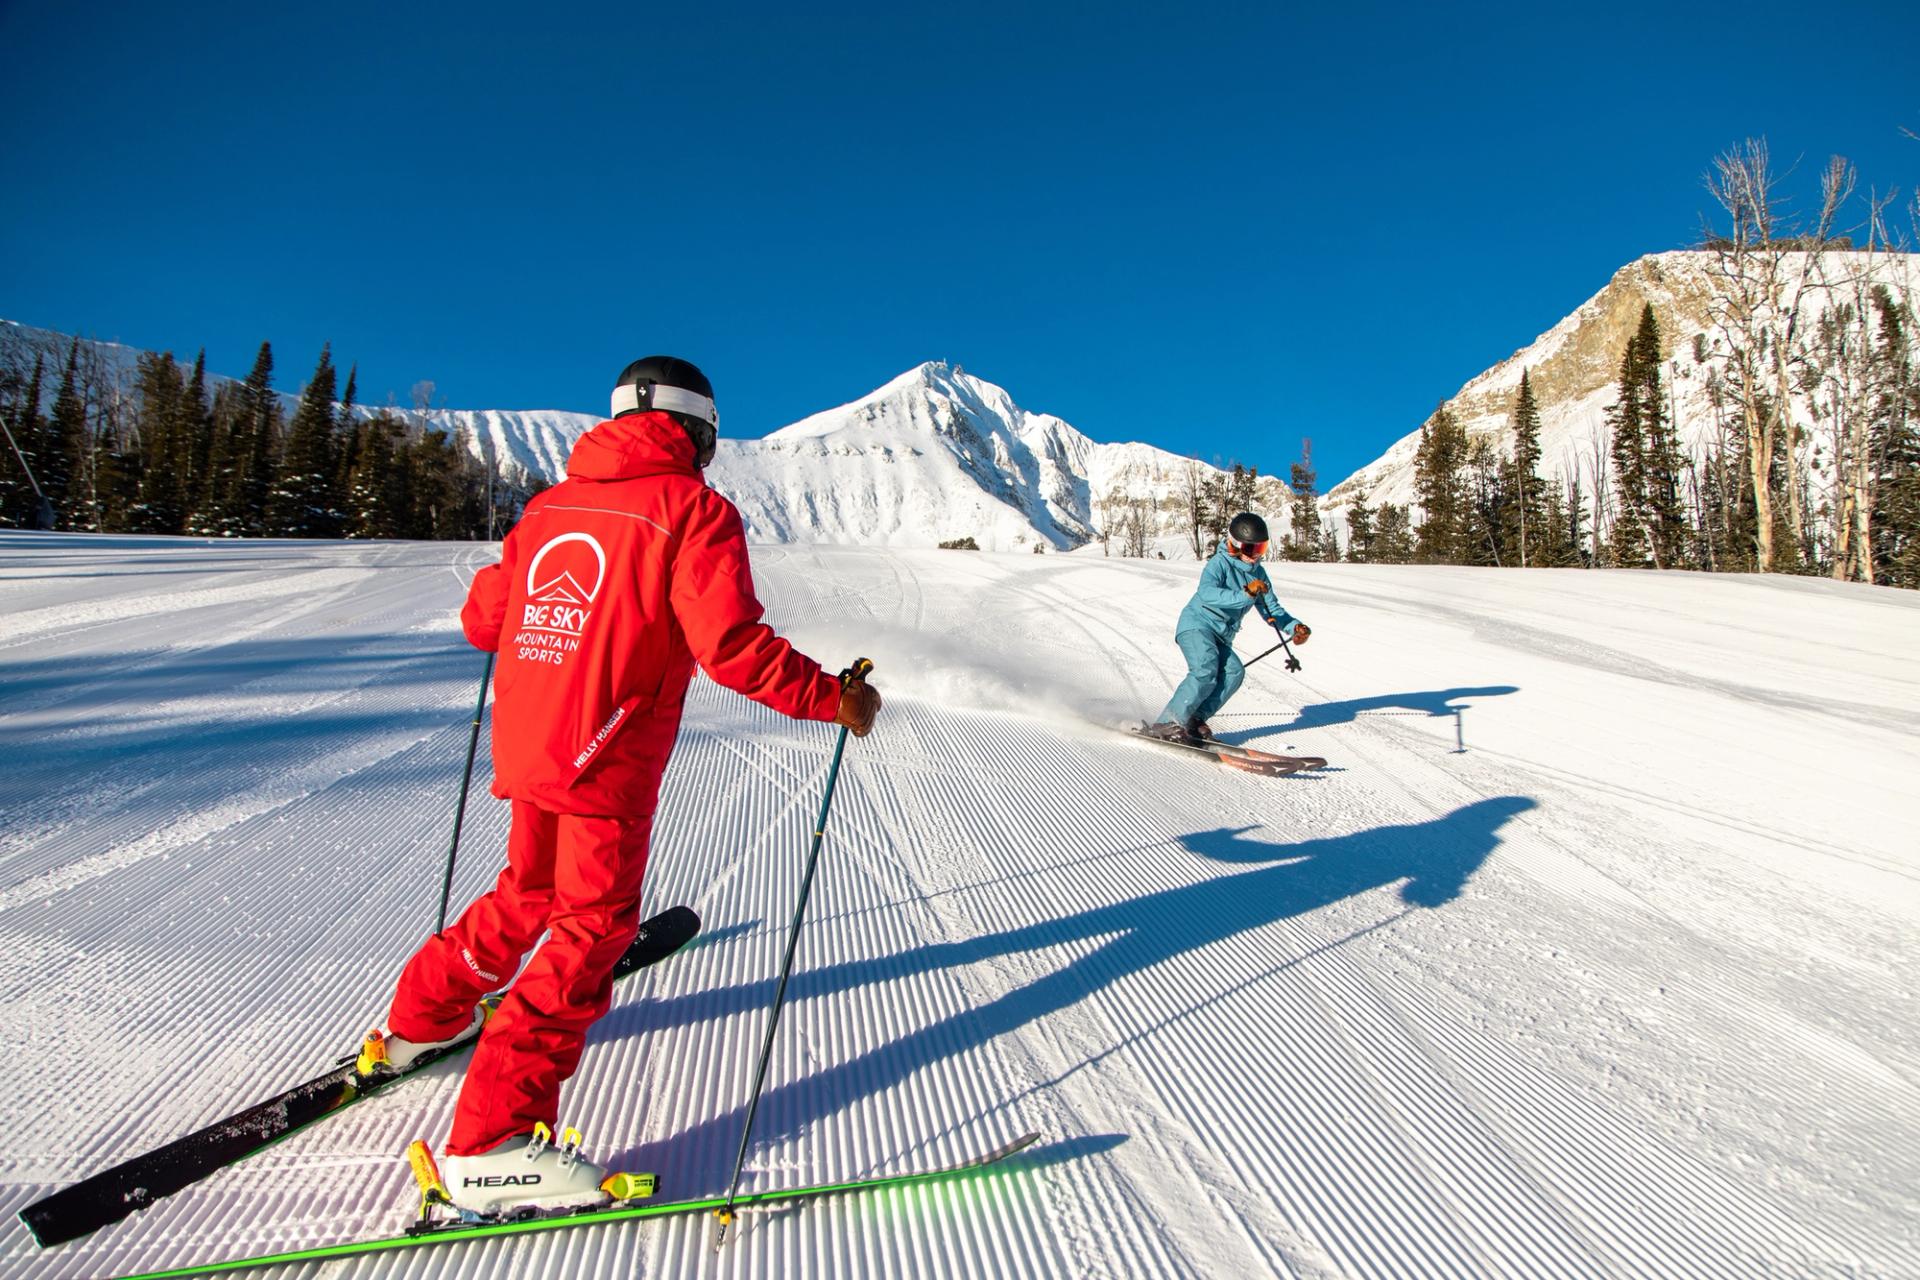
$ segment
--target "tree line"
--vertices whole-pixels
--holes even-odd
[[[1884,219],[1892,195],[1869,196],[1864,250],[1834,227],[1856,184],[1852,167],[1836,157],[1821,174],[1819,209],[1803,222],[1789,222],[1764,142],[1750,142],[1717,158],[1708,184],[1731,226],[1704,244],[1714,288],[1707,325],[1684,358],[1668,350],[1651,303],[1621,354],[1614,399],[1589,457],[1552,482],[1540,476],[1539,411],[1528,374],[1523,372],[1501,440],[1471,437],[1443,404],[1423,427],[1415,461],[1419,521],[1408,542],[1403,508],[1371,508],[1363,491],[1348,508],[1346,558],[1351,560],[1513,566],[1573,566],[1821,574],[1841,579],[1920,589],[1920,378],[1913,306],[1875,275],[1889,244]],[[1709,420],[1692,431],[1694,450],[1682,448],[1676,379],[1696,379]]]
[[[0,422],[8,438],[0,452],[0,526],[78,531],[230,537],[480,539],[495,536],[540,482],[495,476],[472,454],[463,428],[452,435],[391,409],[356,410],[356,370],[349,368],[343,391],[329,346],[325,347],[289,418],[274,387],[271,343],[262,342],[251,372],[241,383],[221,381],[210,393],[203,351],[185,368],[169,353],[141,353],[129,377],[76,337],[61,358],[36,350],[31,367],[0,367]]]

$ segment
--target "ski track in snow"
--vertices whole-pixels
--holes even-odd
[[[1920,690],[1909,656],[1920,598],[1830,585],[1647,575],[1277,565],[1280,598],[1316,628],[1297,676],[1268,660],[1215,726],[1236,741],[1329,757],[1328,772],[1274,780],[1237,775],[1109,731],[1158,710],[1179,671],[1169,628],[1197,573],[1191,563],[789,546],[756,548],[755,575],[772,622],[831,667],[867,653],[888,704],[875,734],[850,746],[743,1185],[761,1188],[907,1170],[964,1158],[1032,1128],[1042,1145],[989,1177],[748,1212],[737,1240],[715,1256],[702,1217],[583,1229],[329,1264],[327,1276],[1896,1276],[1920,1274],[1920,1021],[1909,981],[1920,879],[1911,834]],[[0,1048],[13,1062],[0,1186],[5,1211],[319,1072],[380,1017],[399,967],[431,926],[480,662],[456,629],[461,590],[490,547],[218,542],[0,534]],[[646,909],[693,904],[707,929],[688,951],[621,984],[563,1101],[598,1158],[658,1172],[671,1199],[724,1189],[833,735],[793,722],[697,680],[657,822]],[[405,1142],[445,1136],[461,1080],[456,1060],[81,1242],[44,1252],[15,1224],[0,1269],[22,1277],[98,1276],[393,1232],[410,1212]],[[489,885],[505,847],[506,807],[475,788],[455,880],[456,905]]]

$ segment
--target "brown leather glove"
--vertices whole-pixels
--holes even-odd
[[[847,727],[855,737],[864,737],[869,733],[882,704],[881,695],[870,685],[843,672],[840,704],[833,723]]]
[[[1293,628],[1291,637],[1292,643],[1299,645],[1306,643],[1311,633],[1310,629],[1306,624],[1296,622]]]
[[[1247,594],[1256,598],[1270,590],[1269,584],[1265,580],[1253,579],[1248,582],[1244,589]]]

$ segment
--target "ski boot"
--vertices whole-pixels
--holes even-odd
[[[364,1080],[394,1077],[410,1070],[423,1055],[451,1049],[476,1038],[499,1001],[489,996],[476,1006],[469,1026],[450,1038],[428,1042],[409,1041],[378,1028],[369,1031],[355,1060],[355,1071]]]
[[[1194,739],[1186,726],[1172,721],[1162,721],[1146,726],[1142,732],[1146,736],[1182,745],[1193,745]]]
[[[580,1154],[581,1136],[577,1129],[564,1129],[559,1145],[553,1144],[551,1131],[543,1122],[529,1135],[512,1138],[477,1156],[445,1156],[446,1178],[425,1142],[417,1140],[408,1148],[408,1159],[423,1197],[415,1232],[448,1225],[509,1221],[530,1217],[559,1216],[651,1196],[657,1184],[653,1174],[609,1174]],[[450,1211],[451,1220],[435,1211]]]
[[[1194,719],[1187,724],[1187,734],[1196,742],[1206,742],[1213,741],[1215,736],[1208,723]]]

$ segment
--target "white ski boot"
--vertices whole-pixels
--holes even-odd
[[[414,1042],[394,1035],[389,1031],[377,1028],[368,1032],[355,1063],[355,1071],[363,1078],[387,1077],[406,1073],[423,1054],[453,1047],[477,1038],[498,1002],[489,996],[476,1006],[470,1024],[456,1035],[440,1041]]]
[[[573,1128],[565,1129],[557,1146],[547,1125],[538,1124],[533,1134],[512,1138],[483,1153],[469,1156],[443,1156],[440,1163],[444,1188],[451,1205],[464,1214],[493,1219],[527,1214],[547,1214],[596,1207],[611,1203],[615,1196],[607,1171],[580,1155],[581,1134]]]

